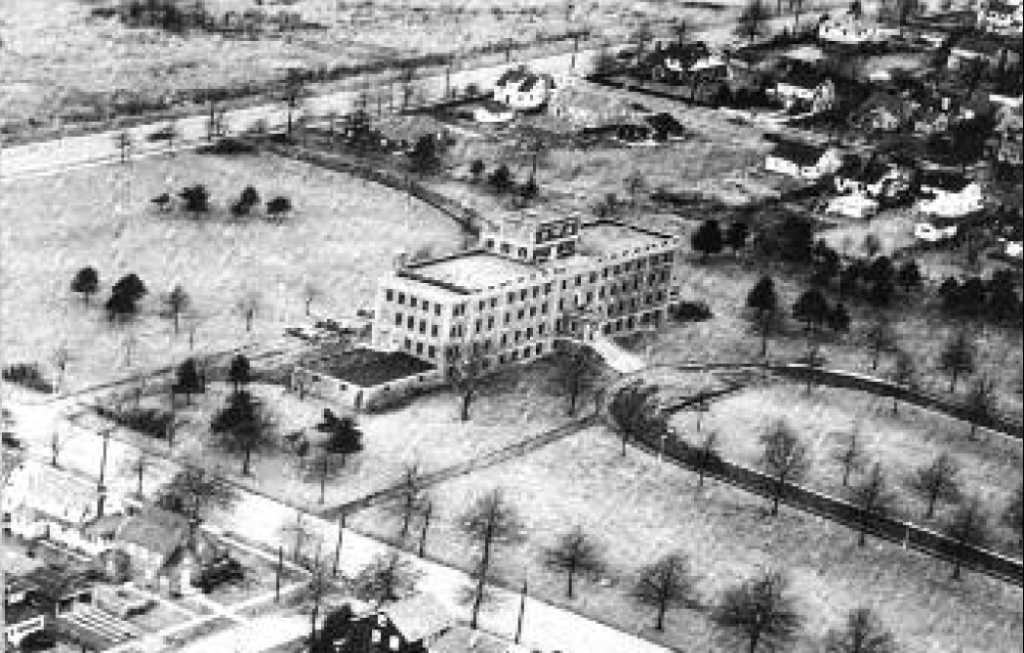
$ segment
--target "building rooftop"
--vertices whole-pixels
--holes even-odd
[[[661,245],[671,238],[669,235],[613,221],[600,221],[582,225],[580,241],[578,252],[585,256],[605,256],[625,251]],[[557,264],[557,261],[552,261],[548,265]]]
[[[430,594],[420,593],[401,600],[388,606],[385,612],[395,626],[409,642],[419,642],[448,630],[454,623],[452,618],[438,600]]]
[[[361,387],[373,387],[428,371],[433,370],[433,366],[402,352],[388,352],[362,348],[346,350],[339,347],[326,346],[320,348],[303,360],[300,366]]]
[[[538,273],[540,269],[533,265],[487,252],[473,250],[419,265],[414,265],[400,273],[403,277],[412,274],[412,278],[444,287],[448,286],[467,291],[477,291],[513,279]]]
[[[188,533],[189,528],[187,519],[181,515],[152,506],[147,506],[142,511],[126,520],[118,530],[117,539],[122,542],[134,544],[164,557],[168,556],[181,546]]]

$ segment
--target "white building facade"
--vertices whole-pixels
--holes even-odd
[[[375,348],[399,350],[437,366],[447,378],[453,365],[470,356],[478,357],[485,368],[538,358],[551,353],[560,337],[588,342],[602,336],[622,335],[658,325],[665,317],[678,283],[676,269],[680,238],[607,220],[584,225],[577,216],[546,219],[530,216],[520,220],[508,220],[482,234],[482,248],[427,262],[401,265],[381,282],[377,296],[372,341]]]

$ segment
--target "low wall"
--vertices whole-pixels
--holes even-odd
[[[291,390],[303,396],[307,394],[355,411],[372,411],[382,409],[415,395],[440,386],[444,383],[443,374],[436,369],[373,386],[362,386],[303,367],[296,366],[291,376],[290,385]]]

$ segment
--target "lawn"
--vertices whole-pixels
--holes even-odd
[[[966,494],[979,496],[995,514],[996,546],[1009,554],[1020,555],[1018,540],[1009,530],[998,525],[999,512],[1021,484],[1022,448],[1020,441],[986,433],[975,440],[968,439],[966,425],[931,412],[904,406],[893,416],[891,401],[860,393],[820,387],[807,396],[802,386],[781,383],[746,390],[713,403],[702,421],[702,429],[712,430],[719,435],[722,455],[729,460],[756,467],[762,451],[758,438],[780,419],[790,426],[808,446],[812,464],[806,484],[838,496],[847,496],[842,484],[842,467],[831,458],[858,425],[861,442],[870,458],[880,462],[899,498],[897,511],[907,518],[938,529],[949,512],[940,510],[934,520],[924,520],[925,503],[906,489],[906,479],[915,470],[929,464],[941,453],[948,453],[960,463],[962,470],[960,479]],[[694,414],[678,414],[674,421],[683,437],[698,442]]]
[[[863,604],[875,608],[909,651],[1017,652],[1024,629],[1020,589],[971,575],[961,583],[950,582],[948,565],[885,543],[872,542],[864,549],[857,548],[855,534],[845,528],[785,509],[778,518],[768,517],[764,500],[715,483],[699,491],[694,474],[658,463],[652,457],[632,449],[621,459],[617,440],[604,427],[597,427],[522,458],[442,485],[433,492],[437,505],[427,554],[468,570],[474,553],[457,529],[460,517],[475,497],[499,486],[524,520],[526,543],[499,549],[496,557],[502,579],[514,587],[527,575],[532,593],[638,634],[686,650],[729,653],[738,649],[721,641],[704,608],[670,612],[664,635],[654,631],[652,610],[637,608],[627,595],[635,569],[674,549],[690,556],[704,607],[710,604],[722,589],[769,566],[788,571],[798,605],[806,621],[797,653],[820,651],[823,632],[840,621],[846,610]],[[580,583],[580,596],[573,602],[564,601],[564,578],[552,575],[538,564],[540,553],[560,534],[577,524],[601,540],[609,567],[599,583]],[[355,527],[383,537],[394,534],[394,519],[378,509],[358,514]]]
[[[299,459],[280,438],[272,448],[253,457],[251,476],[241,477],[241,454],[226,454],[211,446],[209,426],[212,417],[226,402],[229,386],[211,383],[206,394],[193,397],[191,406],[185,406],[180,397],[178,414],[184,423],[176,431],[174,455],[203,462],[206,466],[220,467],[245,485],[315,511],[352,501],[397,483],[406,465],[417,463],[424,473],[468,461],[566,422],[566,400],[553,394],[554,363],[542,360],[525,367],[511,367],[488,379],[472,406],[470,422],[459,421],[459,398],[449,389],[439,390],[382,413],[357,416],[363,435],[363,452],[349,457],[343,468],[325,484],[325,503],[320,503],[319,476],[314,472],[302,472]],[[337,406],[307,396],[301,400],[281,386],[254,384],[250,391],[261,400],[279,427],[279,435],[302,430],[314,448],[327,436],[315,430],[325,407],[337,411]],[[143,398],[142,407],[168,408],[168,397],[163,394]]]
[[[799,281],[805,274],[789,267],[726,254],[707,263],[701,263],[696,255],[687,257],[678,276],[682,283],[681,298],[707,302],[714,316],[708,321],[670,324],[659,332],[652,345],[653,360],[663,363],[716,361],[746,362],[759,359],[761,338],[752,333],[745,306],[747,294],[763,273],[773,276],[781,307],[788,316],[793,303],[808,285]],[[995,383],[994,392],[1001,408],[1020,416],[1022,407],[1020,388],[1024,351],[1019,330],[962,322],[944,317],[936,310],[917,301],[897,298],[891,315],[898,344],[914,357],[921,386],[925,389],[941,393],[949,392],[949,377],[937,368],[944,344],[959,330],[969,328],[975,342],[977,376],[983,375]],[[821,335],[821,351],[828,367],[881,376],[888,375],[893,364],[892,356],[883,353],[878,370],[872,370],[872,354],[865,334],[878,313],[865,304],[847,305],[853,319],[850,332],[839,336],[828,333]],[[788,318],[781,334],[773,336],[769,343],[769,356],[777,360],[793,360],[807,353],[807,340],[802,325]],[[957,385],[957,397],[963,399],[968,383],[962,380]],[[695,224],[683,225],[683,236],[687,241]],[[921,291],[923,296],[934,297],[935,287]]]
[[[312,305],[315,313],[347,317],[372,304],[378,277],[389,268],[396,252],[431,245],[441,252],[457,243],[458,229],[445,215],[386,188],[269,155],[228,158],[188,154],[74,171],[53,178],[26,180],[4,185],[0,200],[2,227],[2,343],[6,362],[36,361],[47,367],[56,348],[65,347],[71,355],[64,387],[71,389],[132,374],[137,370],[181,362],[191,351],[186,333],[194,326],[196,351],[218,351],[257,341],[265,345],[279,339],[285,326],[305,321],[303,291],[308,282],[319,288],[323,295]],[[230,220],[226,208],[249,183],[266,199],[279,193],[290,197],[296,209],[283,225],[256,218],[244,223]],[[100,306],[117,277],[136,272],[150,291],[141,304],[141,315],[124,327],[111,326]],[[213,212],[208,219],[194,220],[182,213],[158,214],[149,199],[200,182],[210,189]],[[177,283],[191,296],[191,305],[177,337],[170,319],[161,316],[163,296]],[[75,271],[88,264],[99,270],[101,290],[88,307],[68,290]],[[260,296],[251,334],[236,308],[239,298],[254,292]]]

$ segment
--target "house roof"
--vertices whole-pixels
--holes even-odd
[[[776,148],[771,152],[772,156],[794,162],[802,166],[810,166],[816,164],[824,154],[826,150],[816,146],[795,141],[785,140],[780,140],[777,144]]]
[[[166,558],[176,551],[184,543],[189,531],[188,520],[181,515],[153,506],[146,506],[143,510],[129,518],[123,523],[117,533],[118,542],[134,544]]]
[[[31,587],[32,591],[46,601],[55,601],[88,588],[94,580],[103,575],[91,569],[78,569],[74,568],[62,569],[50,566],[37,568],[25,574],[21,577],[25,584]]]
[[[941,170],[926,170],[921,172],[920,181],[920,185],[940,189],[949,192],[959,192],[974,182],[959,173]]]
[[[429,637],[440,634],[453,626],[453,620],[444,607],[431,594],[417,594],[390,605],[385,613],[394,625],[410,643],[419,642]]]
[[[521,92],[529,92],[539,83],[545,78],[529,70],[524,66],[520,66],[506,71],[501,75],[496,83],[497,86],[501,86],[516,85]]]
[[[808,66],[793,66],[779,78],[779,83],[806,89],[816,89],[822,84],[830,80],[828,75],[820,71]]]
[[[26,463],[12,472],[6,497],[13,506],[34,510],[50,518],[54,518],[71,525],[85,525],[95,514],[99,495],[94,484],[77,478],[45,465],[33,463]]]

